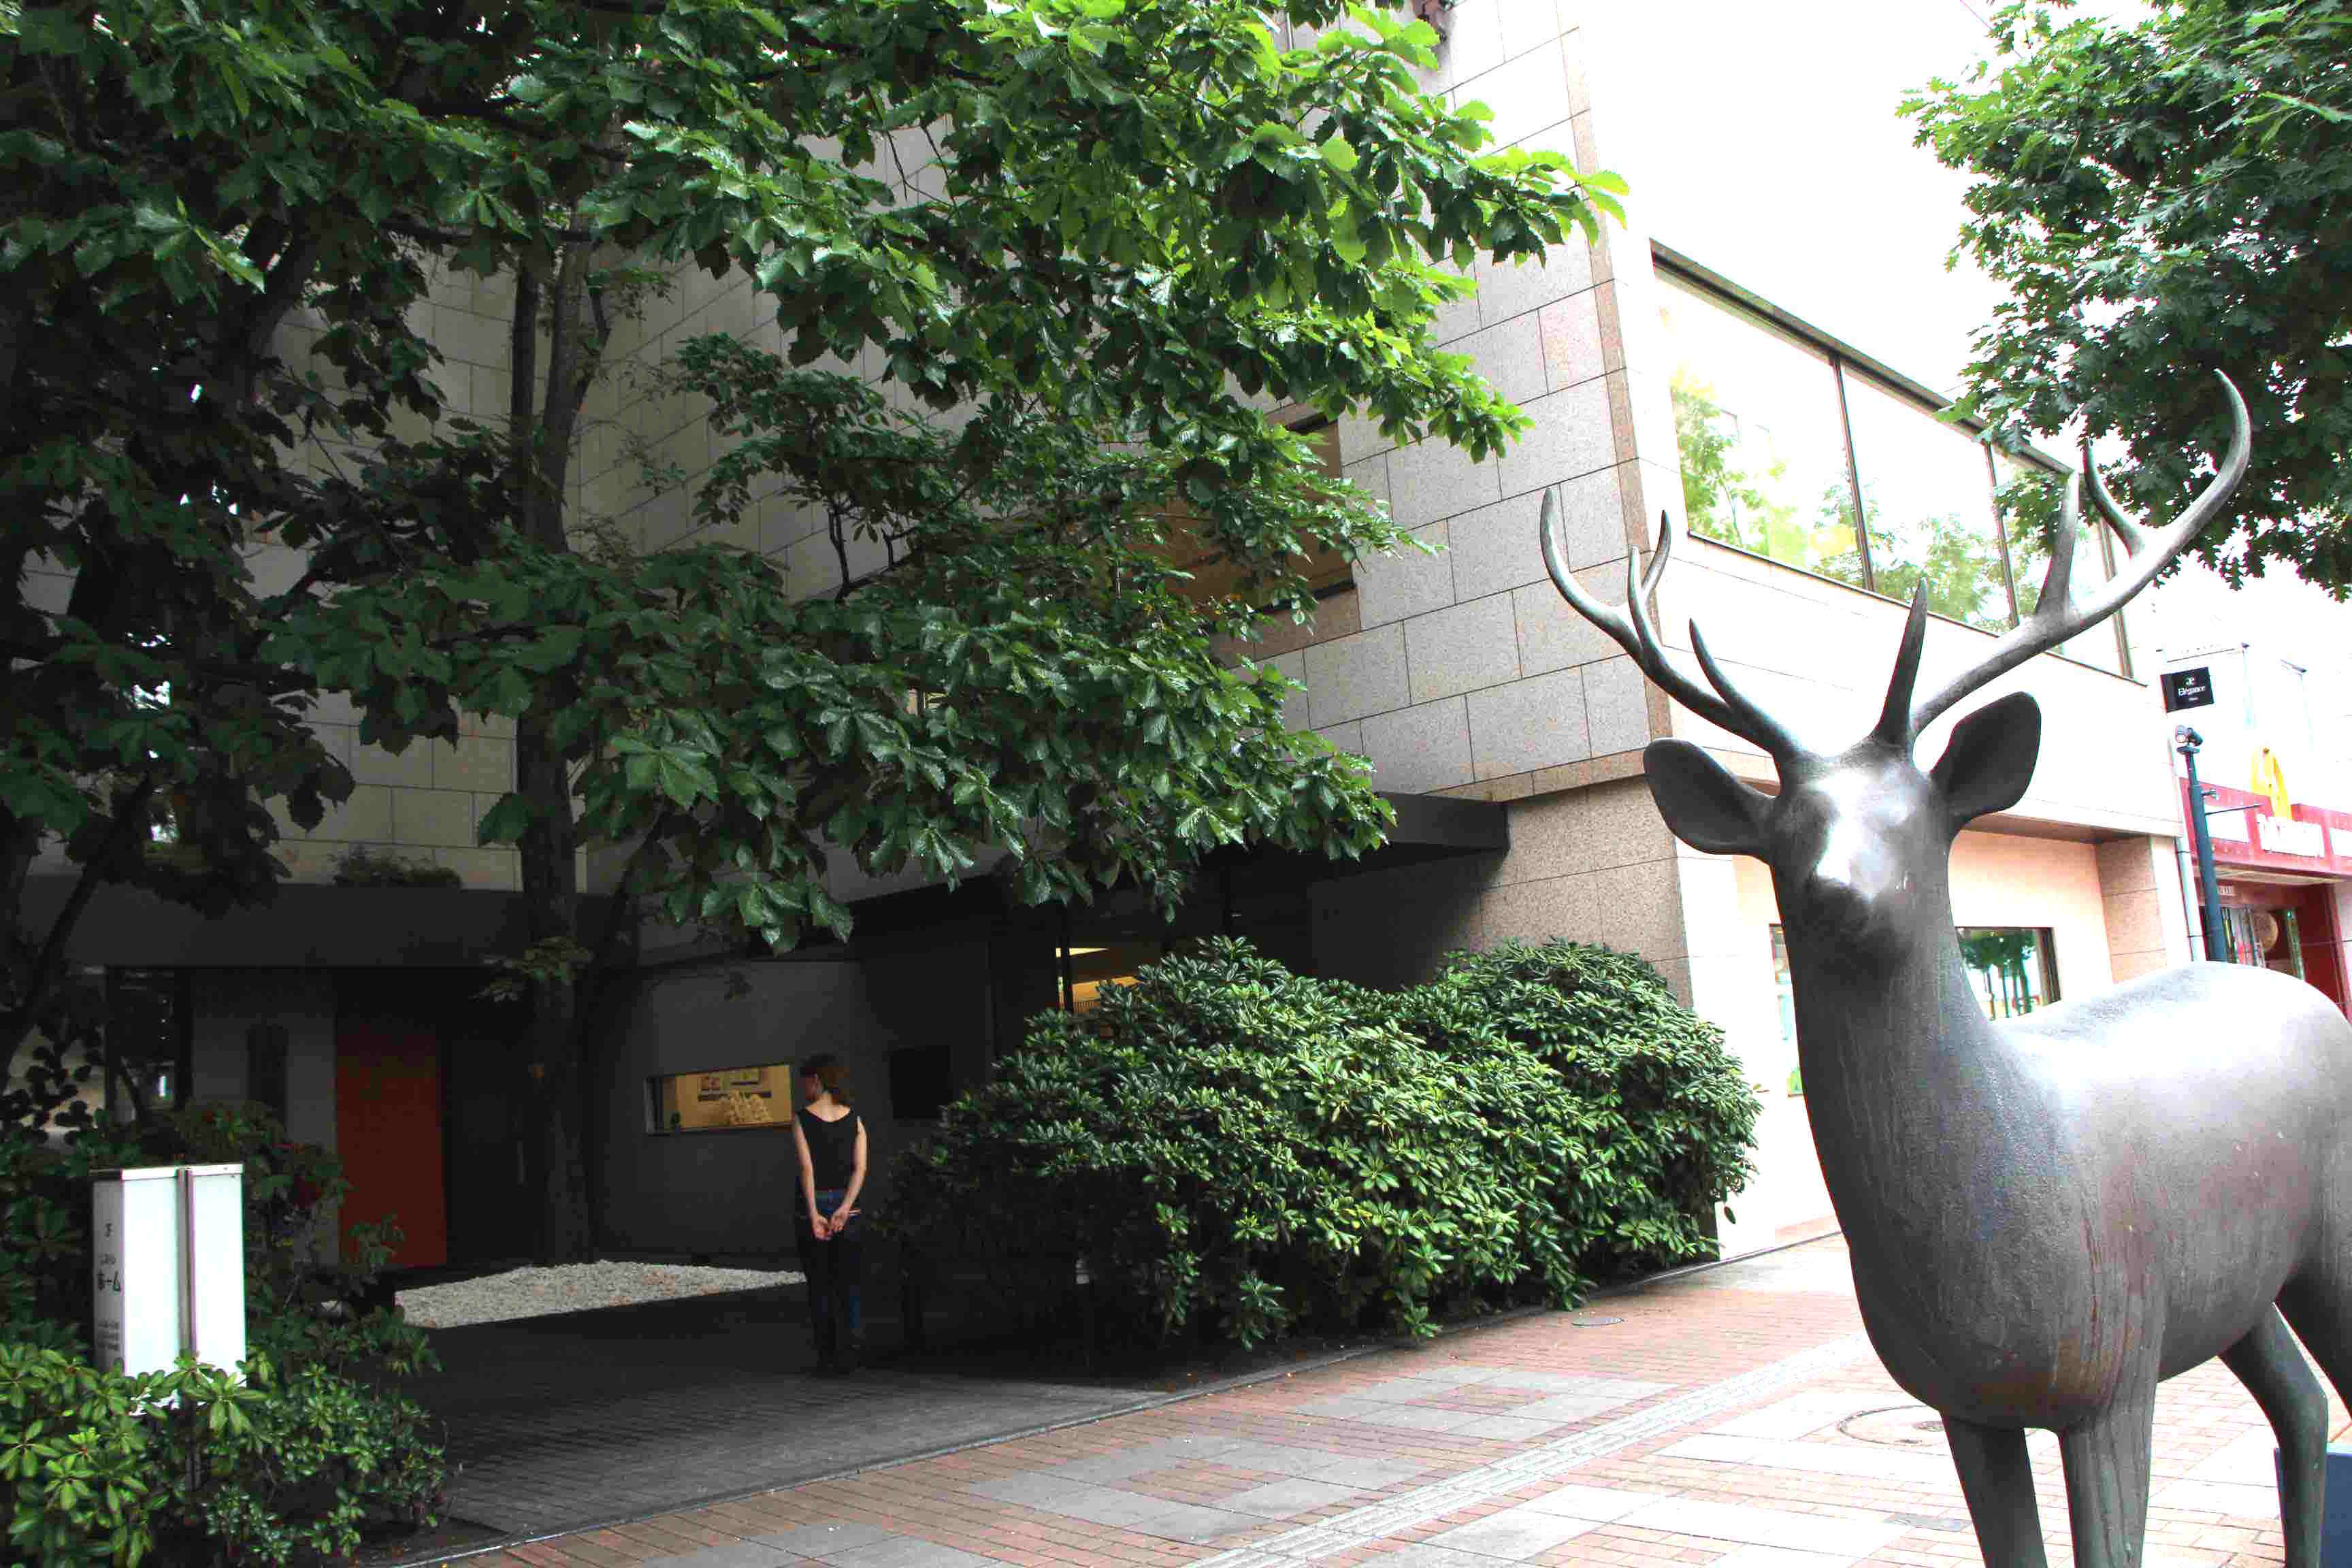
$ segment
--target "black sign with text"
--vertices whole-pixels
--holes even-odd
[[[2198,667],[2163,673],[2162,679],[2165,710],[2170,711],[2211,705],[2214,700],[2209,667]]]

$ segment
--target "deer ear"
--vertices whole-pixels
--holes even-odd
[[[2029,692],[2011,693],[1960,719],[1930,776],[1942,794],[1954,831],[1976,817],[2007,809],[2021,800],[2030,784],[2038,755],[2042,721],[2037,702]]]
[[[1759,855],[1761,843],[1761,815],[1770,803],[1769,798],[1734,778],[1700,747],[1680,740],[1658,740],[1644,748],[1644,769],[1653,797],[1672,833],[1685,843],[1706,853]]]

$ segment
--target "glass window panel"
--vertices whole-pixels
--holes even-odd
[[[1970,985],[1989,1017],[1998,1020],[2031,1012],[2057,999],[2053,932],[2049,928],[1981,928],[1956,927]]]
[[[1856,585],[1864,582],[1853,523],[1851,489],[1833,371],[1827,359],[1707,297],[1668,282],[1662,291],[1661,317],[1673,366],[1670,380],[1688,527],[1698,534]]]
[[[2020,616],[2032,614],[2050,560],[2049,544],[2062,515],[2067,477],[1996,453],[1999,504],[2008,536]],[[2085,528],[2078,534],[2070,579],[2070,599],[2077,602],[2109,578],[2103,529]],[[2064,656],[2109,671],[2121,671],[2116,630],[2110,620],[2093,627],[2055,649]]]
[[[1849,372],[1846,381],[1850,425],[1867,524],[1874,585],[1877,593],[1907,603],[1924,579],[1931,611],[1987,630],[2003,629],[2011,623],[1989,477],[1978,441],[1912,402]]]
[[[790,1124],[793,1105],[793,1066],[788,1062],[664,1075],[648,1080],[649,1106],[654,1131],[721,1131]]]

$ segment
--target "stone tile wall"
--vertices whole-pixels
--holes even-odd
[[[2105,910],[2112,979],[2118,983],[2189,961],[2185,912],[2174,840],[2168,837],[2132,836],[2103,842],[2095,847],[2100,887]]]
[[[1570,785],[1566,772],[1636,752],[1659,730],[1632,663],[1566,608],[1546,579],[1536,536],[1542,489],[1562,486],[1564,537],[1571,565],[1609,596],[1618,596],[1641,484],[1624,399],[1611,384],[1624,373],[1611,254],[1623,237],[1612,231],[1594,248],[1571,238],[1540,266],[1479,261],[1475,292],[1444,313],[1434,333],[1528,414],[1528,431],[1502,457],[1479,460],[1442,443],[1397,444],[1365,418],[1342,419],[1339,439],[1347,474],[1439,555],[1403,552],[1359,562],[1349,630],[1317,624],[1300,658],[1292,628],[1254,653],[1309,689],[1293,712],[1328,740],[1370,758],[1380,788],[1512,799]],[[1567,153],[1592,164],[1580,27],[1551,0],[1464,0],[1446,15],[1449,37],[1426,85],[1459,102],[1486,102],[1498,142]]]
[[[331,808],[318,827],[304,831],[276,806],[282,836],[276,852],[295,882],[331,881],[339,859],[358,848],[456,870],[467,886],[509,891],[520,886],[516,851],[478,846],[474,829],[480,817],[513,784],[512,721],[483,715],[462,715],[457,742],[418,742],[395,753],[358,740],[358,716],[345,700],[332,695],[320,702],[310,722],[329,750],[351,769],[354,786],[348,800]],[[434,276],[428,298],[415,308],[443,358],[429,377],[441,394],[444,421],[467,418],[499,426],[508,417],[511,390],[511,282],[505,279],[441,271]],[[302,570],[302,557],[282,547],[266,544],[247,554],[256,593],[267,595],[290,586]],[[278,351],[291,363],[307,359],[320,331],[320,321],[306,312],[293,316],[280,331]],[[314,472],[352,472],[363,453],[318,441],[297,455]],[[413,439],[427,433],[423,422],[413,420],[395,433]],[[333,384],[333,366],[314,359],[314,367]],[[576,461],[572,489],[576,510],[580,490]]]

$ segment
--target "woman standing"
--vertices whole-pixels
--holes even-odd
[[[820,1375],[831,1375],[856,1370],[861,1347],[862,1232],[856,1227],[856,1201],[866,1175],[867,1148],[866,1131],[849,1103],[838,1058],[827,1052],[804,1058],[800,1067],[802,1106],[793,1118],[799,1178],[795,1211],[798,1248],[805,1279]]]

